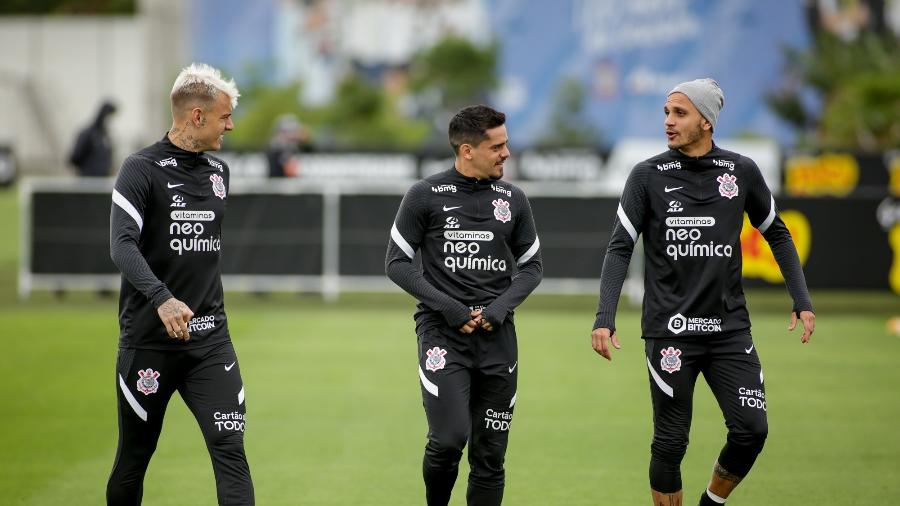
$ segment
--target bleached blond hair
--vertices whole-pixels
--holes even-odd
[[[214,100],[219,92],[224,93],[230,98],[232,109],[236,108],[240,94],[233,79],[225,80],[218,69],[204,63],[193,63],[181,71],[175,81],[170,95],[173,109],[182,107],[188,100],[197,99],[207,102]]]

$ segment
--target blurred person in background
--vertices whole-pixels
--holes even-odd
[[[112,144],[107,129],[107,119],[116,112],[116,105],[112,102],[107,100],[102,103],[92,123],[81,130],[77,135],[74,146],[69,157],[69,162],[73,165],[80,176],[95,177],[107,177],[111,174],[112,164]]]
[[[449,140],[456,156],[454,167],[412,185],[403,199],[391,231],[385,263],[388,277],[420,302],[415,316],[421,389],[429,430],[422,464],[428,506],[447,505],[456,480],[463,449],[468,442],[469,475],[467,498],[468,505],[493,506],[501,504],[505,485],[504,461],[517,393],[518,357],[516,332],[513,320],[514,309],[537,287],[543,275],[540,245],[528,199],[520,188],[500,180],[509,152],[504,114],[486,106],[470,106],[459,111],[449,123]]]
[[[750,322],[742,286],[740,235],[744,212],[771,247],[793,301],[789,330],[795,329],[798,319],[804,328],[800,341],[807,344],[815,326],[815,316],[796,248],[757,165],[749,158],[717,147],[711,138],[725,97],[713,79],[700,79],[677,85],[666,98],[664,127],[670,149],[636,165],[624,188],[602,269],[599,301],[591,345],[603,358],[612,359],[610,346],[620,348],[615,323],[616,308],[637,237],[644,231],[645,281],[642,328],[652,398],[654,427],[649,474],[653,505],[681,506],[683,499],[680,465],[687,448],[692,414],[692,397],[697,376],[702,372],[722,410],[728,431],[726,442],[715,463],[710,483],[700,498],[699,505],[721,505],[751,469],[767,438],[766,396],[761,365],[750,331]]]
[[[311,152],[309,131],[294,114],[286,114],[279,117],[276,122],[274,134],[266,151],[266,155],[269,169],[269,177],[296,177],[300,175],[300,169],[298,155],[303,152]]]
[[[126,158],[113,189],[110,225],[111,258],[122,273],[119,314],[120,330],[116,383],[118,406],[119,442],[114,464],[107,486],[108,505],[140,505],[145,473],[160,436],[167,404],[176,389],[197,420],[212,460],[219,504],[254,505],[254,491],[244,450],[245,392],[240,369],[227,324],[221,278],[221,230],[230,182],[229,167],[208,152],[221,149],[224,134],[233,129],[232,112],[240,95],[233,80],[225,80],[216,68],[196,63],[180,71],[171,93],[173,124],[164,138]]]

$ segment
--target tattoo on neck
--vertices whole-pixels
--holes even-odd
[[[715,475],[723,480],[732,482],[736,484],[741,482],[742,478],[724,469],[717,461],[714,467],[714,471]]]
[[[192,139],[189,135],[186,139],[184,133],[177,129],[172,129],[169,134],[169,138],[174,145],[180,148],[188,151],[192,151],[191,143]]]

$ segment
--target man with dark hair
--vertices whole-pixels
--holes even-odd
[[[616,307],[638,234],[644,233],[645,281],[642,328],[651,387],[654,429],[649,473],[653,506],[682,506],[683,498],[680,465],[688,444],[694,384],[701,371],[722,409],[728,430],[727,441],[716,462],[708,488],[701,494],[700,505],[721,505],[753,465],[767,438],[766,396],[761,365],[750,332],[750,322],[741,282],[741,231],[744,213],[769,243],[794,301],[789,328],[793,331],[799,318],[804,328],[800,341],[807,344],[815,326],[815,317],[796,249],[786,226],[778,215],[774,200],[756,164],[748,158],[715,146],[711,137],[725,98],[713,79],[700,79],[680,84],[669,93],[664,109],[669,150],[636,165],[624,188],[602,270],[599,304],[591,342],[595,351],[611,361],[610,345],[620,348],[615,326]]]
[[[516,399],[518,366],[516,334],[513,319],[514,309],[536,288],[542,276],[540,247],[528,199],[518,187],[502,181],[504,163],[510,155],[504,114],[485,106],[471,106],[458,111],[449,124],[449,139],[456,156],[453,168],[412,185],[403,199],[391,231],[386,258],[386,272],[389,278],[420,301],[414,318],[418,337],[419,375],[429,429],[423,464],[427,505],[448,505],[464,446],[468,443],[470,471],[467,495],[468,505],[501,505],[505,482],[504,459]]]
[[[126,158],[113,189],[110,228],[111,257],[122,273],[119,316],[120,330],[116,383],[118,402],[119,442],[114,464],[107,486],[107,504],[133,506],[141,503],[144,477],[160,435],[167,404],[177,389],[199,424],[213,464],[219,505],[254,505],[254,491],[244,450],[245,392],[240,369],[227,325],[220,267],[221,231],[230,181],[227,164],[207,152],[221,149],[224,134],[233,129],[232,112],[240,95],[233,80],[224,80],[218,70],[204,64],[193,64],[179,73],[171,93],[173,124],[164,138]]]
[[[116,105],[111,101],[104,101],[101,105],[93,122],[79,132],[69,158],[70,163],[75,167],[80,176],[91,177],[109,177],[112,166],[112,158],[113,150],[107,127],[107,121],[116,111]]]

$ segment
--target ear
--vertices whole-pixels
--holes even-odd
[[[712,131],[712,124],[705,118],[701,118],[701,128],[704,130]]]
[[[460,155],[467,160],[472,160],[473,157],[472,152],[473,147],[469,144],[462,144],[460,147]]]
[[[195,106],[190,112],[190,119],[194,126],[199,128],[201,126],[203,113],[201,108]]]

